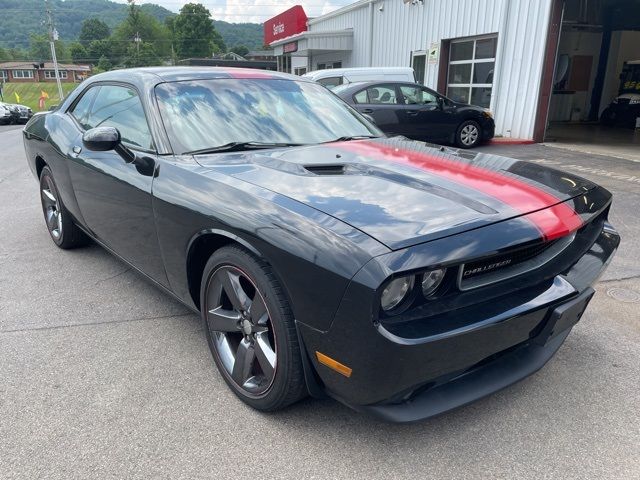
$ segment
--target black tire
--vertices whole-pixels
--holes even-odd
[[[605,126],[612,126],[615,124],[616,120],[616,115],[608,106],[602,113],[600,119],[600,123]]]
[[[51,171],[49,167],[45,165],[40,175],[40,194],[42,207],[46,226],[52,240],[59,248],[66,249],[70,249],[86,245],[90,240],[79,228],[74,222],[71,216],[62,203]]]
[[[482,140],[482,130],[480,124],[473,120],[466,120],[460,124],[456,131],[455,142],[458,147],[466,149],[473,148],[479,145]]]
[[[229,387],[243,402],[260,411],[273,411],[284,408],[307,395],[300,351],[294,318],[283,290],[269,265],[239,246],[227,246],[216,251],[209,259],[204,269],[201,285],[201,313],[210,349],[217,367]],[[242,291],[233,301],[227,293],[228,288],[237,288],[239,284]],[[253,315],[254,305],[260,305],[256,309],[262,311],[260,323]],[[246,308],[234,308],[243,294]],[[274,359],[273,363],[263,368],[267,350],[269,358]],[[247,359],[244,367],[236,368],[240,357]],[[253,333],[252,328],[258,329],[263,328],[267,332]],[[226,331],[220,331],[221,321],[225,323]],[[257,339],[259,335],[267,339],[265,348],[265,341]],[[225,280],[233,280],[225,286]]]

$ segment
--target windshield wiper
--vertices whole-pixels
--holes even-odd
[[[378,138],[382,138],[381,137],[373,135],[357,135],[355,136],[345,136],[339,137],[335,139],[323,142],[321,143],[330,143],[348,141],[364,139]]]
[[[273,143],[249,141],[251,142],[232,142],[218,146],[190,151],[183,153],[189,155],[195,155],[222,152],[238,151],[256,149],[262,149],[284,147],[300,146],[304,144],[292,143]]]

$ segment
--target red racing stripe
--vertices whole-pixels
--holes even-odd
[[[549,193],[523,181],[496,171],[422,152],[394,147],[368,141],[341,142],[338,147],[369,157],[413,166],[428,172],[474,189],[499,200],[525,216],[539,229],[543,238],[547,240],[558,238],[574,231],[582,226],[582,221],[575,211],[560,199]]]
[[[236,69],[230,69],[225,72],[235,79],[272,79],[277,78],[276,76],[263,71],[244,68],[238,68]]]

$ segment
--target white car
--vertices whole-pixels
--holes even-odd
[[[410,67],[368,67],[364,68],[346,68],[328,69],[312,71],[301,76],[312,79],[330,89],[342,84],[358,82],[376,81],[409,82],[414,83],[415,79],[414,70]]]
[[[6,125],[12,123],[16,117],[10,104],[0,103],[0,125]]]

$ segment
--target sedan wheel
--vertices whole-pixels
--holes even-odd
[[[244,272],[233,266],[222,266],[215,271],[210,280],[207,302],[207,318],[217,353],[227,373],[236,385],[248,394],[257,396],[265,393],[272,384],[276,369],[276,341],[268,309],[262,296],[252,281]]]
[[[201,312],[205,323],[208,342],[215,362],[225,381],[238,397],[256,409],[270,411],[284,407],[302,398],[306,393],[301,356],[295,324],[288,302],[270,266],[266,263],[238,246],[227,246],[218,250],[212,255],[204,269],[201,291]]]
[[[480,143],[481,139],[481,131],[480,126],[477,122],[473,121],[464,121],[459,127],[457,131],[456,138],[456,142],[459,147],[466,148],[471,148],[476,146]]]
[[[62,236],[63,229],[62,214],[57,198],[57,193],[50,177],[46,176],[41,187],[41,194],[45,220],[49,231],[54,240],[59,240]]]
[[[73,248],[84,245],[88,242],[88,238],[79,228],[75,223],[61,201],[59,193],[50,168],[47,166],[42,169],[40,176],[40,194],[42,207],[46,225],[53,242],[59,247],[65,249]]]

